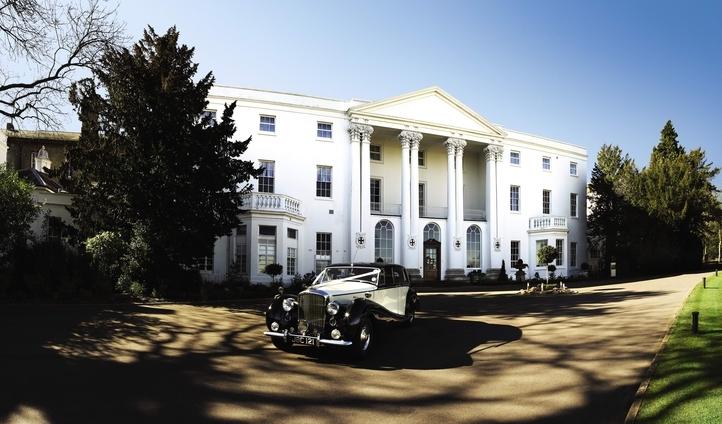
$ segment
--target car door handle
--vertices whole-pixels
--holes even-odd
[[[367,298],[371,298],[372,296],[372,294],[370,293],[364,293],[364,296]]]

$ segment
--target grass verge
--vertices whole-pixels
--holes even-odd
[[[641,405],[637,418],[637,423],[721,423],[722,419],[722,359],[722,276],[708,278],[706,290],[701,283],[694,288],[673,325],[666,347],[660,356],[659,361]],[[692,311],[699,311],[699,331],[696,335],[691,332]]]

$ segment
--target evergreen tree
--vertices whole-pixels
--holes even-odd
[[[685,153],[684,148],[679,143],[677,139],[678,135],[673,125],[671,120],[668,120],[661,132],[660,141],[653,149],[651,162],[661,157],[668,158],[674,158]]]
[[[32,186],[20,178],[17,172],[11,169],[7,169],[6,164],[0,162],[0,218],[0,262],[1,266],[5,260],[5,255],[9,253],[17,243],[23,242],[28,233],[33,219],[37,216],[38,210],[32,199]]]
[[[75,194],[72,212],[86,238],[104,231],[117,232],[127,244],[142,235],[150,253],[150,258],[138,278],[155,284],[164,279],[171,279],[174,270],[191,268],[195,258],[211,254],[215,238],[229,233],[239,222],[238,216],[243,194],[249,190],[248,179],[258,173],[251,161],[240,160],[250,141],[234,141],[235,125],[232,119],[235,103],[225,107],[217,123],[206,111],[208,93],[215,80],[211,72],[194,82],[198,65],[192,62],[194,49],[178,43],[179,34],[174,27],[159,37],[150,26],[141,40],[131,48],[109,50],[103,57],[93,77],[75,84],[70,97],[82,123],[80,141],[68,153],[68,161],[58,172],[64,177],[66,186]]]

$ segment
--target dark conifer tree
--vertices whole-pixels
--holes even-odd
[[[105,54],[93,78],[79,82],[72,88],[71,99],[83,124],[79,144],[69,151],[67,164],[60,170],[70,191],[75,194],[72,212],[84,236],[89,237],[101,231],[117,231],[128,243],[134,235],[144,234],[151,253],[151,269],[147,270],[146,280],[152,283],[170,277],[172,269],[187,269],[197,257],[211,254],[215,238],[229,233],[239,222],[238,216],[243,194],[249,189],[248,179],[258,173],[251,162],[240,159],[251,140],[232,140],[236,129],[232,116],[236,104],[226,105],[217,122],[206,112],[207,97],[214,80],[212,72],[195,81],[198,65],[192,62],[194,49],[178,43],[179,34],[173,26],[162,36],[149,27],[141,40],[129,49],[113,49]]]

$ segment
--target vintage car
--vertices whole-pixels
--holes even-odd
[[[379,263],[334,264],[326,268],[316,277],[311,286],[301,292],[298,296],[281,292],[275,296],[266,313],[267,330],[264,334],[271,337],[272,342],[277,348],[285,350],[295,343],[316,346],[328,345],[349,347],[355,356],[364,357],[373,345],[375,324],[381,321],[393,321],[408,325],[413,324],[419,305],[418,295],[410,287],[408,274],[403,266]]]

